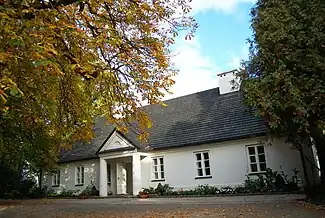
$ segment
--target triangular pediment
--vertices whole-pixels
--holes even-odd
[[[123,135],[122,135],[116,131],[113,132],[113,133],[108,139],[103,146],[99,152],[108,151],[112,151],[122,149],[135,148],[132,144],[123,137]]]

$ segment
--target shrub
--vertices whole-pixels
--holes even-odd
[[[156,194],[155,188],[151,187],[147,188],[143,188],[143,192],[149,194]]]
[[[168,195],[172,193],[173,187],[170,187],[169,184],[164,184],[163,186],[160,182],[157,186],[156,190],[155,188],[155,193],[159,195]]]
[[[214,187],[215,186],[203,185],[199,185],[198,187],[194,189],[195,194],[200,195],[213,195],[217,193],[219,191],[218,188]]]
[[[235,193],[235,189],[229,186],[225,186],[223,187],[218,190],[217,189],[217,194],[234,194]]]
[[[63,189],[61,193],[57,195],[60,197],[72,197],[77,196],[80,191],[81,190],[71,190]]]
[[[99,193],[95,186],[93,185],[89,185],[78,195],[83,196],[90,196],[99,195]]]
[[[293,191],[298,189],[297,180],[297,174],[300,172],[295,169],[293,169],[294,175],[291,180],[287,180],[287,175],[285,175],[283,171],[281,172],[271,170],[273,169],[267,168],[265,174],[261,174],[256,176],[259,178],[253,179],[251,177],[246,175],[246,179],[244,183],[244,187],[247,191],[248,192],[252,193],[263,192],[286,191]]]

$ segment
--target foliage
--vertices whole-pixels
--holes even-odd
[[[300,150],[300,146],[310,145],[310,136],[315,139],[322,170],[325,175],[325,151],[324,144],[325,138],[324,134],[325,124],[325,35],[325,2],[318,0],[298,0],[294,1],[278,0],[258,0],[255,6],[251,11],[253,35],[250,41],[250,54],[249,61],[243,63],[244,70],[241,75],[243,79],[243,88],[246,104],[252,108],[257,115],[266,119],[273,133],[284,137]]]
[[[286,191],[293,191],[298,190],[297,180],[297,176],[298,172],[294,169],[295,174],[291,180],[287,180],[287,175],[283,174],[285,173],[271,170],[273,169],[267,168],[265,174],[259,174],[258,173],[257,178],[254,179],[247,175],[244,184],[244,189],[248,192],[252,193],[265,192]]]
[[[98,196],[99,194],[99,192],[94,185],[91,184],[89,185],[78,195],[83,196]]]
[[[148,188],[143,188],[142,192],[148,194],[156,194],[156,191],[154,187],[150,187]]]
[[[2,163],[1,165],[0,163],[0,173],[1,177],[0,182],[0,198],[19,198],[28,197],[33,190],[36,189],[36,181],[26,173],[27,168],[23,166],[18,170],[14,170],[11,168],[6,164]]]
[[[168,195],[172,192],[173,188],[174,187],[170,187],[169,184],[165,184],[163,185],[160,183],[159,183],[156,188],[155,190],[155,194],[156,193],[162,196],[164,195]]]
[[[195,189],[182,190],[173,191],[173,187],[171,187],[167,184],[163,185],[159,183],[156,189],[152,188],[154,187],[144,188],[141,193],[154,195],[155,194],[162,196],[200,196],[223,195],[243,194],[248,193],[259,193],[276,192],[274,191],[283,192],[290,192],[298,190],[297,181],[296,179],[287,180],[283,179],[287,177],[283,172],[272,171],[271,169],[267,169],[267,171],[264,176],[262,175],[257,175],[257,178],[252,178],[247,175],[244,183],[245,184],[234,187],[228,186],[224,186],[219,188],[215,186],[211,186],[207,184],[203,185],[198,185]],[[296,173],[293,177],[294,178],[298,177]]]
[[[214,187],[215,186],[210,186],[206,184],[207,185],[200,185],[194,189],[194,193],[196,193],[196,195],[213,195],[217,193],[219,191],[218,188]]]
[[[46,196],[51,197],[75,197],[80,195],[80,190],[74,190],[64,189],[60,192],[57,192],[52,189],[50,189],[46,194]]]
[[[37,166],[50,165],[55,161],[59,148],[70,148],[73,142],[81,140],[87,141],[94,137],[93,132],[94,117],[103,116],[110,122],[117,125],[121,131],[133,130],[139,135],[139,139],[145,141],[147,137],[146,129],[151,127],[150,118],[140,107],[145,103],[161,103],[162,98],[174,83],[172,78],[178,72],[170,62],[171,52],[170,48],[181,31],[186,31],[186,38],[190,40],[197,27],[196,21],[187,13],[191,10],[187,0],[161,0],[157,1],[119,0],[114,1],[108,0],[53,0],[49,1],[33,0],[19,1],[8,0],[0,2],[0,153],[9,160],[16,161],[13,167],[17,167],[22,160]]]

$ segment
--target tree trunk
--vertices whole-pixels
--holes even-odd
[[[42,189],[43,175],[43,171],[40,167],[39,176],[39,191],[41,194]]]
[[[319,161],[321,174],[321,182],[324,186],[325,184],[325,134],[324,136],[321,130],[317,129],[313,131],[312,136],[315,142],[315,146],[316,148]]]
[[[306,187],[308,188],[312,187],[311,186],[308,175],[306,163],[302,147],[301,145],[296,145],[297,149],[298,148],[302,163],[304,174],[305,181],[306,183]]]

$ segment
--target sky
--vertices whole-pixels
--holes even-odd
[[[169,99],[213,88],[218,87],[218,79],[217,74],[223,72],[239,68],[241,60],[248,58],[248,48],[247,39],[251,37],[252,32],[250,28],[250,10],[254,4],[255,0],[192,0],[191,4],[193,16],[200,25],[193,39],[191,40],[185,40],[183,36],[176,41],[175,49],[174,53],[176,54],[171,60],[180,71],[174,79],[176,83],[171,90],[174,94],[165,96],[165,99]]]

